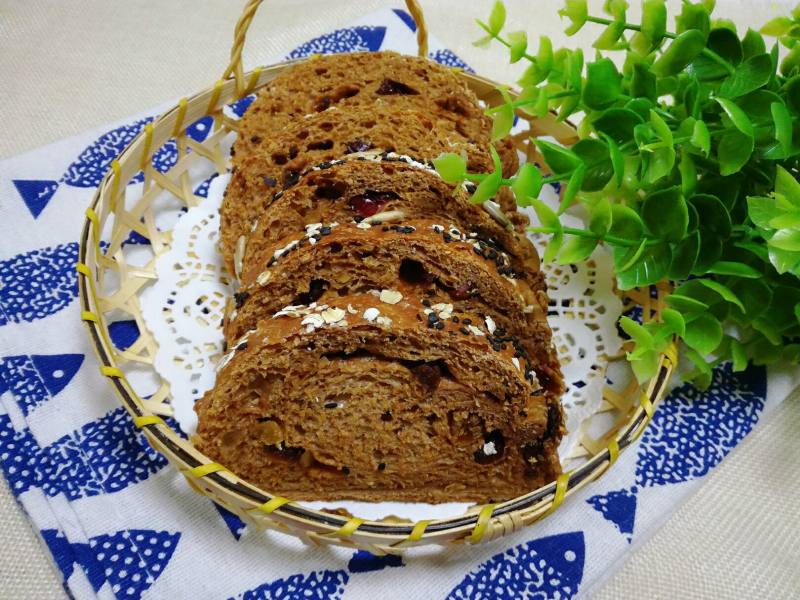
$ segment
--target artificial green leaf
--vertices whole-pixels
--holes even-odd
[[[707,355],[714,351],[722,341],[723,331],[720,322],[713,316],[707,313],[700,315],[696,318],[686,323],[686,330],[683,339],[688,346],[702,355]]]
[[[622,186],[625,172],[625,165],[624,158],[619,147],[615,141],[605,134],[600,134],[608,146],[609,155],[611,162],[616,187]]]
[[[632,339],[633,339],[637,347],[652,348],[654,345],[654,340],[651,334],[646,328],[629,317],[624,316],[620,318],[619,323],[622,330]]]
[[[666,8],[664,0],[643,0],[642,5],[642,17],[641,32],[646,39],[650,42],[651,47],[655,47],[660,43],[666,32],[667,14]]]
[[[547,165],[553,173],[560,176],[569,174],[582,163],[581,159],[570,150],[564,147],[542,139],[537,139],[536,144],[540,151]]]
[[[720,167],[720,173],[724,176],[730,175],[739,172],[748,161],[753,153],[754,144],[754,140],[752,136],[736,131],[730,131],[722,136],[717,150]]]
[[[650,70],[650,66],[643,64],[636,64],[633,68],[633,72],[631,77],[630,92],[632,96],[646,98],[654,102],[657,100],[657,83],[656,76]]]
[[[452,153],[444,153],[432,161],[435,169],[445,182],[452,184],[459,183],[465,179],[467,171],[467,166],[465,158],[458,154]]]
[[[693,4],[687,1],[682,3],[682,10],[680,14],[676,19],[676,28],[678,33],[686,32],[690,30],[698,30],[704,38],[708,35],[710,28],[710,24],[709,9],[701,3]]]
[[[604,111],[591,123],[598,132],[605,134],[618,143],[625,143],[633,138],[633,131],[635,127],[643,122],[642,118],[635,112],[628,109],[615,107]]]
[[[559,231],[561,230],[561,224],[555,212],[541,200],[531,197],[530,204],[533,208],[542,226],[555,229]]]
[[[510,58],[510,63],[516,63],[525,55],[527,48],[527,35],[525,31],[515,31],[507,34],[509,44]]]
[[[782,59],[780,67],[781,72],[784,76],[789,77],[797,75],[797,71],[800,66],[800,47],[795,43],[787,55]]]
[[[624,108],[637,113],[643,121],[647,120],[649,117],[649,113],[654,104],[654,103],[646,98],[638,97],[640,98],[633,98],[625,104]]]
[[[743,55],[742,45],[735,31],[723,26],[722,28],[715,28],[710,31],[707,40],[707,47],[711,50],[734,66],[738,64],[742,61]]]
[[[640,383],[643,383],[653,378],[656,374],[658,367],[659,354],[653,349],[642,354],[639,360],[632,361],[630,364],[635,376]]]
[[[762,272],[748,265],[742,263],[726,261],[718,261],[709,267],[707,272],[710,273],[720,275],[728,275],[746,278],[759,278],[763,276]]]
[[[800,228],[800,211],[794,211],[792,212],[788,212],[772,219],[769,223],[771,228],[778,229],[795,229]]]
[[[605,142],[594,138],[584,138],[573,145],[571,149],[574,154],[578,156],[586,167],[580,189],[587,191],[598,191],[604,188],[613,175],[613,167],[608,146]]]
[[[661,312],[661,316],[663,320],[669,327],[673,333],[681,337],[685,335],[686,324],[682,314],[677,310],[670,308],[664,308]]]
[[[472,41],[473,46],[484,49],[488,48],[494,38],[490,35],[486,35],[473,42]],[[484,29],[488,29],[488,26],[481,21],[477,20],[476,22]]]
[[[786,229],[777,231],[767,243],[770,247],[793,252],[800,252],[800,230],[793,230]]]
[[[541,172],[533,163],[525,163],[520,168],[511,187],[516,199],[518,205],[523,206],[527,206],[531,204],[530,199],[537,198],[543,185]]]
[[[658,76],[665,76],[677,74],[695,58],[698,56],[705,46],[705,36],[699,31],[695,29],[691,29],[686,31],[673,40],[667,48],[657,60],[652,67],[654,73]]]
[[[775,192],[790,202],[795,206],[800,207],[800,184],[790,172],[780,165],[777,165],[775,177]]]
[[[671,262],[671,251],[669,245],[665,243],[649,246],[638,262],[623,272],[617,272],[617,281],[621,290],[630,289],[656,283],[664,279]]]
[[[643,238],[641,242],[638,246],[632,246],[627,248],[615,248],[614,257],[615,266],[617,273],[621,273],[633,267],[640,260],[646,249],[648,240]]]
[[[559,206],[558,214],[562,214],[571,204],[577,193],[581,188],[583,181],[587,171],[585,164],[580,163],[573,172],[568,181]]]
[[[775,102],[770,105],[770,108],[774,124],[775,133],[775,137],[779,144],[785,156],[791,152],[793,132],[791,115],[786,107],[781,103]]]
[[[559,251],[563,242],[564,234],[559,231],[552,236],[545,248],[542,258],[544,263],[549,263],[553,262]]]
[[[695,231],[674,247],[673,252],[672,260],[667,274],[668,278],[675,280],[682,280],[687,278],[691,273],[697,260],[700,247],[700,236],[699,232]]]
[[[675,149],[671,146],[665,146],[654,149],[649,157],[649,166],[646,173],[646,182],[651,184],[670,174],[674,165],[676,156]]]
[[[700,247],[697,259],[692,270],[692,275],[701,275],[705,274],[710,266],[722,258],[723,246],[723,240],[716,234],[707,230],[700,230]]]
[[[715,292],[726,301],[737,306],[742,310],[744,310],[744,306],[742,303],[732,290],[726,286],[714,280],[705,278],[699,278],[690,281],[695,282],[708,288]]]
[[[492,156],[494,167],[494,171],[490,174],[482,181],[478,185],[470,200],[471,203],[480,204],[494,197],[502,184],[502,166],[500,157],[494,147],[490,145],[489,149]]]
[[[679,170],[681,178],[681,190],[684,196],[684,197],[692,195],[696,187],[697,181],[697,171],[693,160],[690,154],[682,150],[679,165]]]
[[[565,6],[557,13],[562,17],[566,17],[570,20],[571,24],[564,32],[569,36],[578,32],[584,25],[588,16],[588,10],[586,0],[565,0]]]
[[[608,57],[586,64],[586,78],[583,90],[583,103],[590,108],[598,110],[602,109],[614,102],[618,97],[621,91],[621,78],[613,62]]]
[[[730,119],[733,124],[741,133],[750,137],[753,137],[754,133],[753,126],[750,120],[741,108],[735,103],[729,99],[718,97],[715,99]]]
[[[787,102],[796,114],[800,112],[800,75],[797,75],[788,80],[784,85],[785,98]]]
[[[673,293],[665,298],[666,303],[685,314],[702,312],[709,309],[709,305],[699,300],[676,293]]]
[[[784,200],[783,202],[780,198],[760,197],[747,197],[748,213],[751,220],[758,226],[764,228],[771,228],[770,224],[773,219],[782,215],[792,207]]]
[[[514,122],[514,109],[510,103],[505,104],[500,106],[498,111],[494,113],[492,126],[491,141],[493,142],[506,137],[510,132]]]
[[[746,353],[744,348],[740,342],[734,338],[731,338],[731,354],[733,363],[732,368],[734,372],[740,372],[746,369],[748,361]]]
[[[775,326],[771,319],[761,317],[754,320],[752,324],[752,327],[761,333],[769,342],[775,346],[781,345],[782,337],[779,331]]]
[[[594,250],[598,243],[597,239],[580,236],[572,236],[563,245],[556,261],[559,264],[572,264],[581,262],[587,259]]]
[[[762,35],[749,27],[745,36],[742,40],[743,54],[745,58],[747,58],[761,54],[766,53],[766,46]]]
[[[504,5],[501,1],[497,1],[493,7],[488,21],[488,25],[491,33],[498,34],[502,29],[505,23],[506,17],[506,10]]]
[[[759,316],[766,311],[772,300],[772,289],[760,279],[741,279],[734,281],[731,285],[731,290],[739,299],[744,307],[744,310],[739,309],[739,313],[734,313],[740,323],[748,323]]]
[[[710,135],[706,125],[703,121],[699,120],[694,123],[694,125],[690,143],[703,152],[706,157],[710,154]]]
[[[649,195],[644,199],[641,209],[641,216],[647,228],[656,238],[671,242],[678,242],[682,240],[686,233],[689,219],[687,206],[680,189],[676,186],[657,191]]]
[[[609,234],[624,239],[638,241],[641,239],[644,229],[644,225],[638,213],[629,207],[616,203],[611,205],[612,219]]]
[[[793,27],[794,23],[792,20],[784,16],[780,16],[774,18],[763,25],[759,31],[763,34],[775,37],[779,37],[785,35]]]
[[[736,68],[735,72],[731,76],[724,80],[719,89],[719,94],[724,97],[729,98],[736,98],[744,95],[765,85],[769,80],[772,74],[772,64],[770,56],[766,53],[749,58]]]
[[[612,216],[611,204],[607,197],[602,197],[589,207],[589,229],[594,233],[601,236],[606,234],[611,226]]]
[[[625,30],[625,23],[621,21],[615,21],[608,25],[598,38],[593,44],[593,47],[599,50],[610,50],[614,49]]]
[[[783,101],[782,98],[774,92],[761,88],[736,99],[736,102],[748,116],[756,129],[756,137],[761,141],[770,139],[769,132],[765,130],[761,132],[758,131],[759,128],[768,126],[772,124],[772,116],[770,108],[771,104],[776,102],[782,105]]]
[[[552,42],[548,36],[540,36],[539,41],[539,47],[536,58],[539,68],[548,73],[552,70],[553,64],[553,53]]]
[[[682,376],[683,381],[691,381],[694,386],[701,390],[705,390],[709,388],[713,380],[713,373],[711,365],[697,352],[691,348],[686,347],[684,354],[690,361],[695,366],[694,370]]]
[[[795,270],[800,264],[800,252],[782,250],[768,245],[768,254],[770,263],[775,267],[777,273],[781,274]]]

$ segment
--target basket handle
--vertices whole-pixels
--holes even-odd
[[[247,87],[244,76],[244,69],[242,63],[242,53],[246,38],[247,32],[255,14],[261,4],[262,0],[248,0],[234,30],[234,38],[230,56],[230,61],[223,74],[222,80],[234,78],[238,98],[244,95]],[[422,10],[417,0],[405,0],[409,12],[417,25],[417,33],[418,55],[422,57],[428,56],[428,34]]]

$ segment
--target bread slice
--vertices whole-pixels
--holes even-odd
[[[379,152],[390,151],[424,160],[430,160],[445,152],[465,153],[472,172],[484,172],[492,169],[492,162],[486,147],[468,142],[442,127],[440,122],[417,110],[396,110],[390,107],[376,106],[367,111],[329,109],[323,112],[295,122],[262,143],[261,152],[244,160],[234,170],[221,210],[221,244],[226,261],[232,257],[237,240],[251,231],[253,224],[269,204],[273,195],[283,187],[294,184],[303,172],[315,165],[351,154],[372,150]]]
[[[316,223],[308,225],[304,233],[284,238],[272,250],[250,261],[234,306],[225,320],[226,339],[232,342],[257,325],[260,319],[290,305],[330,302],[344,295],[364,293],[372,289],[397,289],[406,297],[421,299],[431,313],[439,314],[468,312],[479,315],[499,338],[509,334],[519,340],[533,360],[541,385],[555,399],[562,393],[562,379],[546,318],[548,307],[546,293],[530,284],[543,285],[540,272],[517,272],[509,256],[492,241],[474,232],[462,231],[445,221],[411,220],[400,223]]]
[[[453,69],[441,65],[428,59],[388,52],[325,55],[299,62],[282,73],[263,88],[242,119],[235,147],[234,165],[238,166],[249,157],[261,153],[263,144],[283,128],[310,115],[331,108],[354,109],[361,114],[368,114],[374,107],[385,107],[392,111],[412,109],[421,111],[451,131],[457,138],[486,147],[490,144],[491,120],[484,113],[475,95]],[[503,160],[505,175],[513,173],[518,165],[515,150],[506,142],[496,146]]]
[[[402,212],[405,218],[431,218],[456,224],[459,228],[476,232],[485,237],[494,239],[525,271],[538,272],[539,260],[534,248],[521,231],[527,224],[527,219],[520,213],[512,213],[519,217],[516,229],[512,227],[507,215],[487,212],[488,205],[481,206],[469,203],[469,193],[462,189],[453,189],[426,165],[404,156],[383,154],[322,163],[313,167],[293,185],[275,194],[269,206],[258,219],[255,227],[238,241],[239,253],[229,257],[228,270],[239,275],[251,256],[258,256],[287,236],[294,235],[308,223],[321,222],[346,222],[356,218],[369,218],[380,212]]]
[[[199,422],[195,446],[253,484],[286,496],[304,500],[356,499],[440,502],[447,501],[491,502],[512,498],[553,480],[561,472],[556,451],[562,432],[562,416],[558,405],[547,401],[523,349],[517,341],[500,344],[477,315],[459,314],[459,322],[429,317],[423,304],[398,292],[386,290],[380,293],[341,297],[327,306],[295,307],[266,318],[234,346],[221,363],[216,385],[196,406]]]

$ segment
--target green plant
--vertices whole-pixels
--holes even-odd
[[[589,23],[604,26],[594,44],[597,56],[587,61],[580,49],[554,49],[548,37],[540,37],[537,54],[530,54],[525,32],[503,33],[506,17],[504,4],[497,2],[487,23],[477,21],[487,35],[476,44],[499,43],[508,48],[511,62],[523,61],[528,64],[519,82],[521,93],[515,101],[504,89],[505,104],[487,110],[494,118],[493,138],[505,137],[511,128],[516,109],[540,117],[553,110],[559,118],[577,120],[580,140],[569,148],[541,139],[534,140],[545,161],[547,174],[526,163],[514,177],[503,178],[496,155],[493,174],[469,174],[460,156],[444,155],[434,162],[443,178],[453,183],[469,180],[479,184],[472,201],[482,202],[493,196],[501,185],[511,186],[519,205],[534,207],[540,223],[530,230],[552,235],[543,260],[570,263],[586,260],[600,242],[612,251],[620,289],[651,285],[665,278],[676,282],[660,322],[641,325],[625,317],[620,324],[636,345],[628,356],[640,380],[654,375],[657,356],[675,335],[685,343],[685,354],[696,366],[689,376],[702,386],[710,383],[712,366],[731,359],[737,371],[751,362],[759,364],[800,360],[800,184],[797,180],[800,146],[795,143],[800,125],[800,10],[768,22],[759,33],[749,28],[741,38],[730,21],[712,19],[714,1],[684,2],[673,32],[668,31],[665,0],[642,0],[642,23],[627,22],[625,0],[606,0],[603,17],[590,15],[585,0],[567,0],[559,14],[571,21],[566,33],[573,34]],[[538,199],[543,184],[559,181],[564,183],[563,199],[556,213]],[[587,217],[585,229],[563,227],[558,216],[575,203],[583,205]],[[769,50],[762,34],[779,38]],[[780,61],[779,43],[789,50]]]

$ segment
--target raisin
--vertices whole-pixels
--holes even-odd
[[[430,391],[435,390],[439,385],[442,375],[441,370],[437,364],[433,363],[424,363],[411,368],[412,373],[420,383]]]
[[[401,82],[387,78],[385,78],[376,91],[377,94],[382,95],[418,95],[419,92],[407,85]]]
[[[345,144],[345,148],[348,154],[367,151],[373,147],[371,143],[366,141],[360,140],[353,140]]]
[[[399,196],[394,192],[384,192],[372,190],[368,190],[361,194],[352,197],[349,201],[351,209],[360,216],[365,217],[373,216],[379,212],[382,207],[392,200],[398,200]]]

